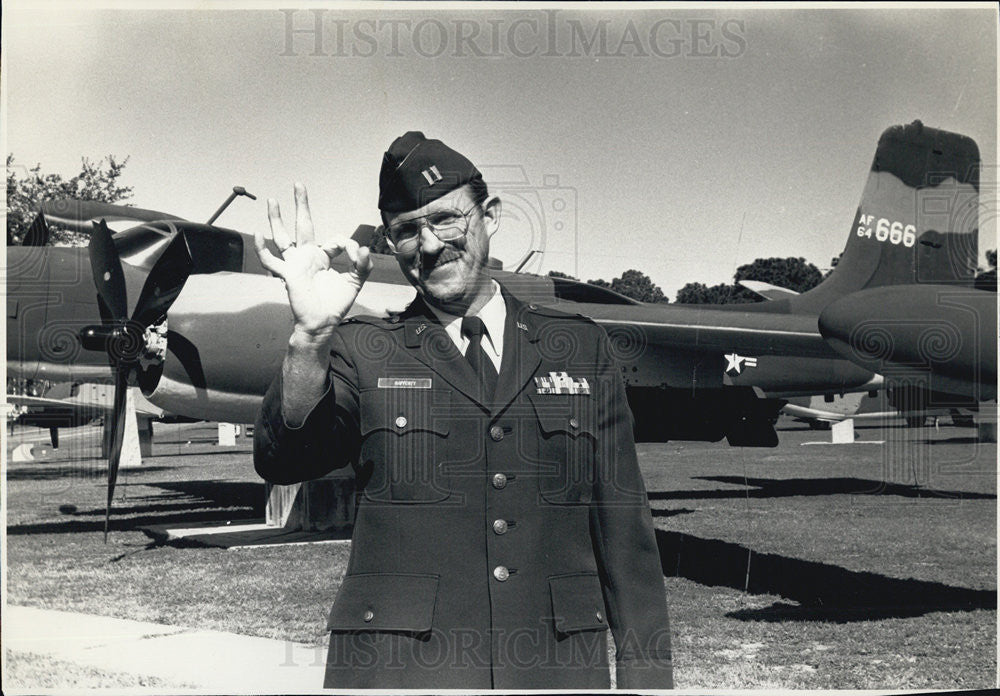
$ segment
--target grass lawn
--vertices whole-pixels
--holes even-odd
[[[76,689],[133,689],[142,688],[163,691],[195,688],[191,685],[169,682],[154,677],[104,670],[56,659],[46,655],[8,651],[6,658],[6,683],[9,688],[23,691],[40,690],[63,690],[70,687]]]
[[[830,436],[788,423],[776,449],[737,449],[721,444],[676,442],[638,446],[654,516],[671,614],[678,688],[985,688],[996,684],[996,445],[976,443],[973,428],[910,429],[895,427],[858,429],[862,440],[886,440],[883,445],[802,446]],[[148,524],[190,526],[202,522],[235,523],[263,516],[263,488],[252,469],[249,440],[227,449],[216,446],[214,424],[156,425],[155,456],[120,476],[109,543],[102,543],[105,467],[97,457],[98,428],[62,431],[63,447],[39,461],[7,465],[8,602],[306,642],[321,641],[326,614],[347,567],[348,547],[336,544],[231,550],[163,545],[140,530]],[[21,654],[11,668],[21,674],[45,673]],[[81,671],[79,686],[103,685],[102,676]],[[8,451],[23,438],[41,433],[27,428],[8,441]]]

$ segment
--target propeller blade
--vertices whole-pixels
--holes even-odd
[[[197,389],[202,390],[207,387],[207,381],[202,364],[199,349],[188,339],[175,331],[167,330],[167,349],[174,354],[190,379],[191,385]]]
[[[184,233],[178,232],[168,246],[156,261],[146,279],[133,312],[132,319],[146,328],[165,313],[182,289],[193,268],[193,264]]]
[[[127,318],[127,308],[125,279],[119,255],[106,224],[102,221],[93,224],[93,232],[88,247],[94,282],[99,296],[108,308],[114,321],[119,321]]]
[[[108,479],[106,513],[104,533],[104,542],[107,543],[112,502],[122,450],[125,424],[125,412],[127,391],[128,387],[127,380],[128,371],[124,369],[117,369],[115,375],[114,405],[111,440],[109,444],[108,467]]]
[[[92,232],[91,224],[102,219],[112,223],[124,221],[147,222],[161,220],[182,220],[176,216],[156,211],[95,201],[84,201],[73,199],[57,199],[44,202],[39,206],[41,213],[49,223],[57,223],[81,232]]]
[[[46,246],[49,238],[49,230],[43,215],[40,212],[34,219],[22,240],[22,246],[33,247],[41,247]]]

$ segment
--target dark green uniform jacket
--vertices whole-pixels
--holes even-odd
[[[349,566],[327,622],[331,632],[325,686],[339,688],[608,689],[607,628],[616,642],[618,689],[670,688],[672,675],[669,632],[663,579],[648,503],[639,471],[622,377],[610,354],[607,334],[589,320],[522,303],[504,290],[507,311],[501,372],[493,400],[482,399],[474,371],[419,297],[404,314],[387,319],[355,318],[339,326],[331,354],[330,389],[299,429],[287,428],[282,418],[280,375],[268,391],[255,432],[255,466],[262,478],[285,485],[318,477],[339,466],[354,465],[359,496]]]

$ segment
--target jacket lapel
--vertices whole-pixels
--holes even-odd
[[[512,402],[531,379],[542,360],[536,345],[540,337],[536,329],[536,324],[530,307],[508,293],[505,288],[501,285],[506,307],[506,314],[502,363],[492,410],[495,415],[504,410]]]
[[[404,341],[410,355],[423,363],[466,396],[484,408],[487,408],[480,393],[479,379],[466,359],[459,351],[450,337],[419,296],[404,313]]]
[[[487,403],[481,396],[479,378],[420,296],[407,309],[402,316],[404,323],[404,341],[410,355],[426,365],[469,399],[496,415],[503,411],[518,395],[531,379],[541,362],[541,357],[535,344],[540,338],[532,308],[514,297],[501,285],[506,310],[503,355],[496,391],[492,404]]]

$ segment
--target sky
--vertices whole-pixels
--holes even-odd
[[[971,136],[981,147],[985,182],[997,182],[997,11],[989,5],[863,9],[713,7],[436,4],[310,5],[172,2],[137,11],[124,3],[78,4],[10,0],[4,4],[3,30],[6,150],[18,164],[70,176],[79,171],[80,158],[130,157],[121,182],[134,188],[133,204],[203,222],[237,185],[245,186],[258,200],[237,199],[216,223],[248,232],[267,227],[265,199],[273,196],[291,214],[293,181],[306,183],[318,234],[350,234],[359,223],[377,224],[378,171],[388,143],[407,130],[420,130],[469,156],[504,202],[504,217],[490,251],[509,268],[537,248],[524,270],[610,279],[633,267],[647,274],[671,299],[683,284],[731,282],[736,267],[763,256],[802,257],[824,269],[844,247],[879,136],[886,127],[913,121]],[[981,216],[980,254],[997,247],[995,214]],[[995,185],[984,184],[982,196],[995,196]]]

